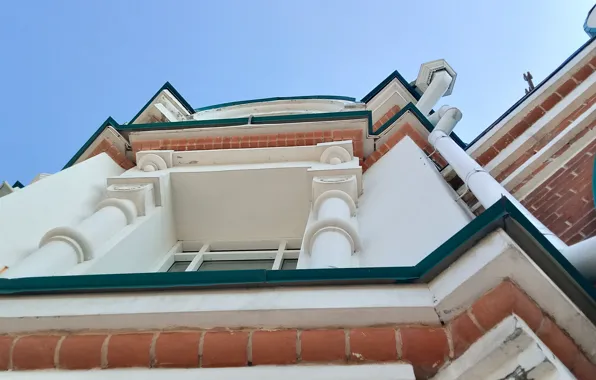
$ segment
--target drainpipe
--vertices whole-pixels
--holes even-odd
[[[496,180],[458,145],[448,136],[462,116],[461,112],[457,108],[451,107],[445,111],[427,140],[451,166],[484,208],[488,208],[498,201],[503,196],[513,203],[524,215],[567,259],[582,275],[591,280],[596,279],[596,238],[589,239],[569,247],[542,223],[536,218]]]
[[[446,70],[442,70],[433,74],[431,83],[430,84],[416,105],[419,110],[424,116],[428,116],[432,108],[447,91],[453,79],[453,78]]]
[[[484,208],[488,208],[503,197],[507,197],[538,229],[554,246],[561,250],[568,247],[561,240],[537,219],[495,179],[470,156],[448,136],[462,116],[461,112],[456,107],[451,107],[444,114],[437,124],[435,128],[428,138],[429,142],[443,157],[446,160],[475,196]]]

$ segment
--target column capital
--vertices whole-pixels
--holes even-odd
[[[325,192],[331,190],[337,190],[346,193],[356,205],[358,198],[358,185],[356,175],[333,175],[331,176],[317,176],[313,178],[312,189],[313,203]]]
[[[123,183],[121,184],[112,184],[108,186],[107,193],[109,198],[103,202],[111,200],[109,199],[120,200],[127,200],[132,202],[134,209],[134,217],[148,215],[155,206],[153,190],[154,191],[153,183]],[[127,211],[122,210],[128,218]]]

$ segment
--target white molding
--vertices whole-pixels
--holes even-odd
[[[317,163],[322,166],[337,166],[341,164],[351,164],[353,160],[353,145],[351,140],[321,143],[309,146],[246,148],[179,151],[171,151],[173,155],[171,167],[185,167],[219,165],[240,165],[266,163],[307,162]],[[138,168],[142,168],[141,160],[149,153],[156,153],[156,151],[143,151],[136,153],[139,160]],[[341,162],[333,165],[329,161],[334,157],[339,157]]]
[[[308,365],[262,366],[231,368],[150,369],[146,368],[87,370],[72,370],[4,371],[0,373],[0,380],[103,380],[107,378],[118,380],[140,379],[147,380],[168,380],[172,379],[181,380],[235,380],[239,379],[248,380],[307,380],[370,380],[415,380],[413,368],[409,363],[388,363],[386,364],[366,364],[354,366],[338,365]]]
[[[485,169],[493,175],[499,173],[511,164],[536,143],[545,135],[559,124],[588,98],[596,92],[596,73],[593,73],[569,94],[541,117],[518,137],[502,150],[498,155],[485,165]]]
[[[573,158],[596,139],[596,128],[592,128],[583,136],[573,143],[559,156],[553,159],[550,157],[554,153],[580,132],[584,125],[584,121],[592,122],[596,116],[596,105],[593,105],[589,110],[584,113],[566,129],[558,135],[546,146],[538,152],[529,160],[504,180],[502,184],[509,190],[515,187],[533,171],[535,166],[548,160],[549,164],[526,182],[523,186],[513,194],[518,200],[522,200],[540,185],[551,177],[551,175]]]
[[[224,106],[196,112],[192,117],[195,120],[206,120],[247,117],[250,115],[256,116],[287,115],[309,113],[324,113],[348,111],[364,107],[364,104],[357,102],[335,99],[312,99],[285,99],[246,103]]]
[[[460,357],[449,364],[436,375],[432,380],[466,380],[489,379],[545,379],[572,380],[576,379],[565,366],[521,319],[515,315],[510,315],[477,341]]]

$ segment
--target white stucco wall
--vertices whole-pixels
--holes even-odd
[[[361,258],[361,266],[406,266],[415,265],[459,230],[469,223],[470,217],[456,202],[457,196],[444,180],[433,164],[410,138],[406,137],[370,168],[363,176],[363,195],[359,198],[358,215],[363,251]]]
[[[120,175],[124,170],[111,159],[107,154],[103,153],[65,170],[45,178],[7,196],[0,198],[0,268],[4,266],[10,266],[37,249],[41,238],[47,231],[55,227],[75,225],[93,213],[97,205],[105,196],[107,177]]]

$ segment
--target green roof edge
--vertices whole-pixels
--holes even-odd
[[[262,124],[285,123],[311,121],[330,120],[341,120],[363,118],[368,118],[369,129],[372,124],[372,113],[369,111],[350,111],[348,112],[318,113],[308,114],[283,115],[269,116],[255,116],[250,119],[250,124]],[[219,119],[207,120],[194,120],[175,122],[159,123],[137,124],[130,124],[119,126],[118,131],[135,131],[161,129],[198,128],[241,125],[248,124],[249,118],[244,118]]]
[[[411,84],[407,82],[403,76],[398,72],[400,71],[395,70],[372,90],[360,100],[365,103],[369,101],[375,96],[394,79],[397,79],[416,100],[419,100],[421,96]]]
[[[424,116],[413,103],[409,102],[408,104],[399,111],[386,122],[379,127],[374,133],[372,130],[372,125],[369,129],[369,135],[379,135],[395,122],[397,120],[407,112],[412,112],[414,115],[429,132],[433,132],[434,126],[430,122],[427,117]],[[458,145],[464,149],[466,148],[466,144],[453,132],[451,132],[450,136]]]
[[[300,96],[278,97],[261,98],[248,100],[227,102],[203,107],[197,108],[193,111],[198,112],[207,110],[227,107],[246,104],[264,102],[287,100],[306,100],[310,99],[333,100],[340,100],[347,101],[356,102],[356,98],[344,96],[326,95],[315,95],[311,96]]]
[[[108,125],[114,127],[112,128],[118,129],[119,125],[112,117],[108,117],[101,125],[75,154],[67,163],[62,169],[63,170],[68,168],[74,164],[88,148],[103,131]]]
[[[128,124],[132,124],[144,111],[151,103],[163,90],[167,90],[171,92],[174,97],[178,100],[187,111],[191,114],[196,113],[192,107],[170,83],[168,80],[151,98],[141,109],[130,121]]]
[[[281,286],[364,284],[428,283],[465,253],[480,240],[499,227],[505,229],[509,235],[547,275],[584,313],[592,322],[596,322],[596,291],[591,285],[507,198],[503,198],[465,226],[415,266],[405,267],[385,267],[330,269],[305,269],[289,271],[253,270],[209,272],[114,274],[18,278],[12,279],[0,279],[0,295],[43,294],[57,294],[167,290],[262,287]]]

